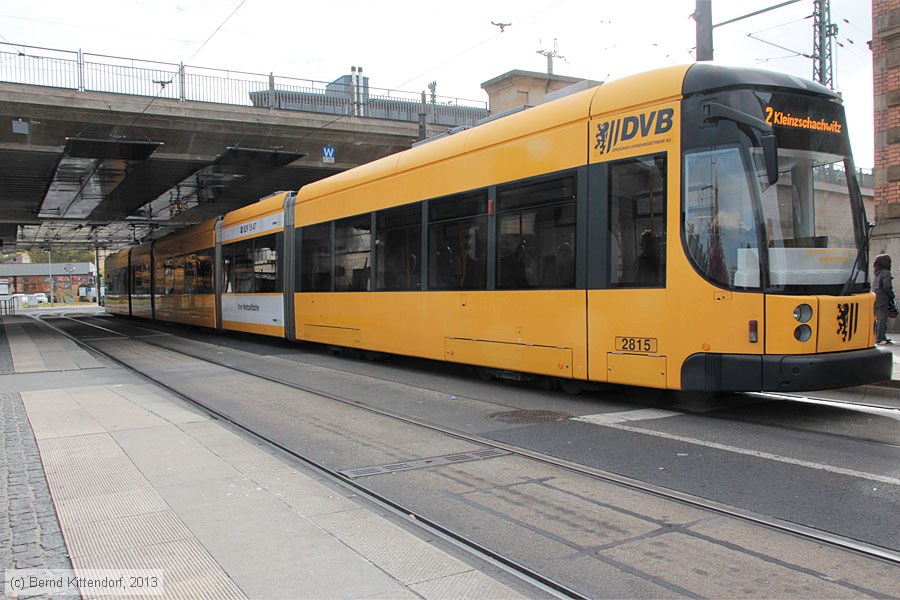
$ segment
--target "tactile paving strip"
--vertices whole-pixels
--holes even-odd
[[[315,518],[314,522],[331,533],[393,577],[408,585],[471,571],[472,567],[449,557],[429,543],[410,534],[398,535],[396,526],[378,516],[357,510],[351,517],[344,513],[333,515],[325,515]]]
[[[103,554],[138,547],[158,544],[192,538],[191,533],[173,511],[167,510],[161,512],[138,515],[80,524],[67,528],[66,533],[70,556],[74,559],[86,556]]]
[[[199,544],[192,540],[179,540],[161,544],[127,549],[122,551],[76,558],[72,562],[76,569],[113,569],[120,570],[143,569],[158,569],[163,570],[165,596],[170,598],[215,599],[246,598],[219,566]]]
[[[62,389],[21,393],[33,427],[66,544],[76,572],[81,569],[135,569],[163,571],[165,598],[245,598],[241,591],[165,502],[123,450],[107,432],[84,435],[84,430],[103,429],[88,413]],[[80,426],[65,436],[60,424],[60,414],[77,417]],[[85,598],[92,597],[89,590],[81,590]],[[46,437],[50,431],[55,437]]]

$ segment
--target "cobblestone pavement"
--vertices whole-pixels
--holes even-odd
[[[67,553],[54,506],[51,497],[37,445],[20,396],[14,393],[0,393],[0,416],[2,420],[0,436],[0,504],[6,510],[0,511],[0,569],[71,569],[72,565]]]

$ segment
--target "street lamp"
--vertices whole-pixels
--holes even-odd
[[[67,263],[64,269],[68,275],[68,279],[70,287],[72,284],[72,275],[76,269],[75,265],[71,263]],[[62,302],[66,301],[65,297]]]
[[[54,303],[54,283],[52,269],[52,259],[51,261],[52,252],[51,248],[48,244],[48,276],[47,280],[50,285],[50,290],[49,301],[51,305]]]

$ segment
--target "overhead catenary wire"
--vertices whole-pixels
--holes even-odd
[[[446,59],[435,64],[414,76],[401,83],[395,87],[399,89],[432,71],[445,65],[450,62],[503,35],[503,32],[497,32],[492,35]],[[341,115],[310,131],[297,139],[298,142],[303,140],[352,115],[351,113]],[[521,19],[512,19],[511,23],[514,28],[516,22],[526,22],[535,17],[564,3],[567,0],[558,0],[558,1],[535,12]],[[370,100],[360,105],[364,107],[368,106],[373,100]]]
[[[195,58],[212,39],[237,12],[241,7],[245,4],[246,0],[241,0],[238,4],[232,11],[206,39],[194,53],[186,60],[181,64],[188,63]],[[144,108],[125,129],[126,132],[143,116],[150,107],[160,96],[167,85],[172,83],[171,79],[169,82],[160,82],[160,89],[157,93],[147,104]]]

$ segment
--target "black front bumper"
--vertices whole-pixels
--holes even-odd
[[[833,353],[808,355],[749,355],[700,353],[688,357],[682,367],[682,389],[702,391],[805,391],[840,388],[869,384],[892,379],[893,355],[888,349],[876,348]]]

